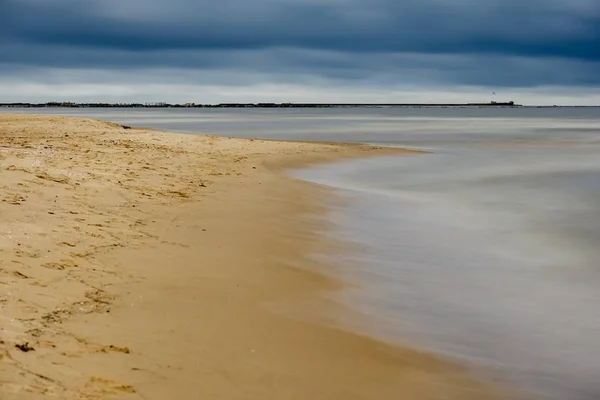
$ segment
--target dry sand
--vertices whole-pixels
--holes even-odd
[[[487,399],[494,397],[459,368],[418,351],[391,346],[331,325],[327,316],[352,317],[352,312],[317,295],[341,285],[316,273],[307,253],[328,248],[313,232],[314,224],[300,216],[320,211],[316,200],[326,190],[287,178],[283,168],[318,161],[382,154],[393,150],[363,146],[246,140],[162,133],[97,121],[62,117],[0,115],[0,396],[1,400],[50,398],[71,399]]]

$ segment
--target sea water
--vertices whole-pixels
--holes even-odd
[[[298,173],[304,178],[343,189],[350,200],[343,210],[336,210],[331,217],[347,241],[360,245],[361,251],[346,256],[347,277],[362,283],[360,289],[342,294],[342,298],[350,301],[366,314],[378,316],[376,326],[361,327],[366,332],[391,340],[402,338],[484,368],[496,378],[519,384],[534,392],[556,399],[594,399],[600,397],[600,334],[600,169],[600,146],[590,145],[585,148],[555,149],[499,149],[457,150],[427,155],[356,162]]]
[[[542,398],[582,400],[600,399],[600,108],[444,109],[389,109],[271,110],[76,110],[76,114],[124,123],[187,133],[197,132],[242,137],[361,142],[424,149],[428,154],[383,157],[316,167],[293,173],[297,177],[335,188],[347,199],[327,216],[334,236],[341,237],[358,249],[332,260],[345,267],[334,270],[360,285],[338,296],[371,317],[369,325],[354,328],[391,341],[410,342],[478,367],[487,376],[514,384]],[[42,111],[61,114],[72,110],[59,109]]]

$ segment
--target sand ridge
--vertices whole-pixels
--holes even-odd
[[[231,139],[207,136],[169,134],[87,119],[23,115],[0,115],[0,399],[239,399],[373,399],[491,398],[488,389],[466,377],[462,370],[421,352],[394,347],[300,316],[304,312],[350,312],[315,294],[340,285],[299,265],[311,262],[305,253],[325,246],[300,215],[320,210],[315,198],[326,195],[322,189],[288,178],[281,168],[305,163],[399,152],[395,150],[368,146]]]

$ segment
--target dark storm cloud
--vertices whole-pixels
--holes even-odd
[[[109,1],[64,0],[54,1],[5,0],[11,36],[24,42],[118,48],[132,50],[177,49],[239,49],[274,47],[296,47],[346,51],[477,53],[559,56],[598,60],[600,56],[600,6],[598,1],[575,0],[558,2],[553,0],[475,0],[471,1],[429,0],[372,0],[368,1],[326,0],[316,2],[297,0],[277,1],[203,0],[129,0]]]
[[[240,85],[257,83],[276,82],[310,83],[315,80],[324,79],[342,85],[349,82],[359,85],[370,85],[374,87],[387,87],[400,83],[425,86],[445,84],[455,84],[479,86],[527,87],[546,85],[550,82],[573,86],[600,85],[599,64],[580,60],[558,59],[516,58],[494,55],[454,55],[386,53],[372,53],[367,57],[358,57],[352,53],[345,53],[308,50],[280,49],[246,50],[242,51],[216,50],[197,52],[177,50],[130,53],[122,50],[107,50],[101,51],[42,46],[31,47],[20,63],[0,63],[0,78],[28,74],[27,79],[52,82],[57,75],[81,83],[89,82],[100,83],[107,75],[86,71],[115,70],[131,75],[126,81],[157,80],[148,76],[160,75],[160,82],[185,82],[203,84]],[[43,69],[73,71],[68,74],[40,74]]]
[[[471,84],[566,84],[571,85],[600,84],[600,79],[594,71],[600,61],[600,0],[346,0],[64,0],[0,0],[0,62],[26,66],[127,68],[131,67],[228,68],[273,71],[279,68],[291,73],[300,72],[341,79],[365,79],[376,74],[389,75],[402,71],[419,78]]]

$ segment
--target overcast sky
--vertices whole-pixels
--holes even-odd
[[[213,103],[221,102],[414,102],[513,101],[529,104],[600,104],[600,0],[155,0],[0,0],[0,102],[23,101],[109,101],[114,102],[153,101]]]

